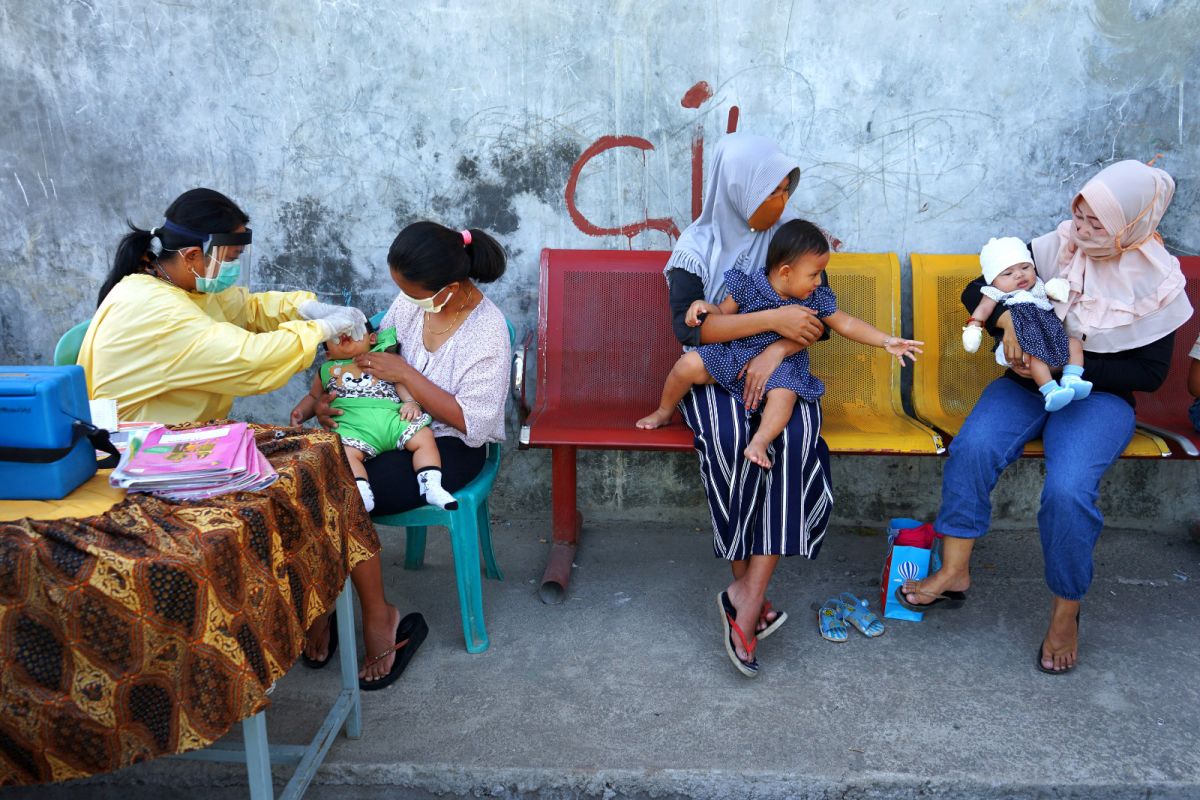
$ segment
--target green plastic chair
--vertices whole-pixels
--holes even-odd
[[[465,487],[454,493],[459,507],[452,512],[428,505],[399,514],[371,516],[376,524],[406,528],[405,569],[420,570],[424,562],[427,527],[437,525],[446,527],[450,535],[465,643],[468,653],[484,652],[490,644],[485,625],[482,603],[482,582],[480,576],[480,550],[488,579],[504,580],[492,550],[488,499],[498,472],[502,447],[497,443],[489,443],[484,466],[480,474]],[[515,343],[515,330],[509,321],[510,345]],[[377,327],[383,315],[381,311],[370,320]]]
[[[76,363],[81,345],[90,324],[90,319],[77,324],[62,335],[56,345],[53,357],[54,366],[72,365]]]

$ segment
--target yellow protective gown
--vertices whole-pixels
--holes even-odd
[[[299,319],[298,305],[316,296],[306,291],[251,293],[239,286],[215,295],[192,294],[150,275],[131,275],[120,281],[100,305],[84,338],[77,361],[85,370],[90,398],[117,400],[119,420],[170,423],[208,420],[227,416],[235,397],[268,392],[282,387],[292,376],[310,365],[324,336],[318,323]]]

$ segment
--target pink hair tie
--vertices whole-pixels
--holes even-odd
[[[465,229],[461,231],[461,235],[464,243],[464,247],[471,245],[472,241],[472,235],[470,230]]]

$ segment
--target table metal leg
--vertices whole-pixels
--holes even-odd
[[[268,745],[265,712],[261,712],[242,721],[244,737],[244,744],[218,742],[207,748],[182,754],[177,758],[219,762],[245,762],[247,769],[251,800],[274,800],[271,764],[296,763],[296,769],[278,800],[298,800],[304,793],[340,730],[344,728],[348,738],[356,739],[361,736],[362,722],[358,673],[352,585],[348,578],[335,604],[337,612],[342,687],[315,737],[306,745]]]
[[[260,712],[242,721],[244,738],[245,758],[251,800],[274,800],[271,768],[271,759],[267,737],[265,713]]]
[[[351,739],[360,739],[362,724],[360,691],[358,681],[358,666],[356,657],[353,592],[351,581],[347,579],[343,591],[336,602],[339,641],[342,645],[339,649],[343,692],[349,692],[351,705],[346,718],[345,727],[346,736]]]

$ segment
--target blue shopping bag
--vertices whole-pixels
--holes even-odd
[[[921,528],[922,522],[905,518],[895,518],[888,523],[888,550],[884,560],[880,583],[881,589],[880,605],[886,618],[919,621],[923,620],[923,614],[903,607],[895,598],[895,590],[907,581],[921,579],[940,568],[940,558],[937,552],[936,539],[929,548],[896,544],[901,532]]]

